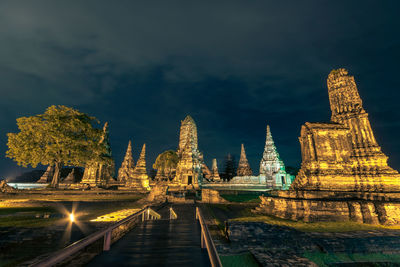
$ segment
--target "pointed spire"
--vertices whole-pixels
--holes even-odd
[[[147,174],[145,157],[146,149],[146,145],[144,144],[141,151],[139,158],[130,178],[127,182],[127,186],[133,188],[134,188],[140,191],[144,191],[149,190],[149,178]]]
[[[266,137],[266,141],[262,159],[260,163],[260,175],[266,175],[271,176],[282,168],[284,168],[284,165],[280,158],[279,154],[274,143],[272,135],[270,130],[270,126],[268,125],[267,124]]]
[[[146,144],[144,144],[141,151],[140,155],[135,168],[134,171],[134,173],[135,175],[140,174],[146,174],[147,176],[146,165],[145,157],[146,149]]]
[[[131,141],[129,139],[129,141],[126,153],[123,161],[121,165],[121,167],[118,171],[118,181],[125,183],[131,176],[135,166],[134,167],[134,162],[133,158],[132,153]]]
[[[252,174],[253,174],[247,159],[245,151],[244,146],[245,145],[241,144],[241,151],[239,163],[237,171],[237,176],[252,176]]]
[[[212,162],[212,173],[210,179],[215,182],[220,181],[221,179],[219,175],[217,163],[217,160],[214,158]]]

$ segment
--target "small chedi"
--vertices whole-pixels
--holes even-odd
[[[82,184],[90,185],[92,187],[105,186],[109,183],[114,181],[113,174],[114,176],[114,163],[107,165],[101,164],[97,162],[89,162],[86,167],[83,176],[81,183]],[[101,140],[98,142],[105,145],[107,153],[104,156],[111,159],[112,157],[111,149],[109,141],[109,136],[108,123],[106,122],[103,128],[103,134]]]
[[[122,185],[126,185],[127,181],[128,180],[133,176],[133,172],[135,167],[133,158],[132,153],[131,141],[129,141],[126,153],[122,163],[121,166],[118,171],[118,175],[117,179]]]
[[[241,151],[240,158],[237,170],[237,176],[252,176],[253,174],[253,173],[250,166],[246,156],[245,149],[243,144],[241,144]]]
[[[136,191],[142,192],[146,192],[150,190],[149,181],[149,177],[147,173],[145,157],[146,149],[146,145],[144,144],[143,146],[138,160],[136,166],[133,171],[131,175],[132,176],[127,177],[126,183],[126,187],[127,187]]]
[[[302,156],[302,164],[299,172],[289,191],[277,191],[275,196],[261,197],[262,202],[255,212],[265,213],[283,218],[308,221],[338,221],[351,220],[365,223],[382,224],[400,224],[400,174],[387,165],[387,157],[381,150],[374,137],[367,114],[364,109],[353,77],[344,69],[338,69],[331,72],[328,77],[327,82],[330,104],[332,115],[330,123],[306,123],[302,126],[300,140]]]
[[[173,181],[176,185],[183,186],[192,185],[197,188],[202,182],[202,155],[198,149],[197,128],[195,122],[191,116],[187,116],[181,123],[180,131],[179,144],[178,151],[177,152],[179,160],[176,169],[176,175]]]
[[[221,182],[221,179],[218,171],[217,160],[214,158],[212,162],[212,169],[211,173],[210,180],[214,182]]]
[[[53,165],[49,165],[46,170],[45,172],[37,182],[38,183],[47,183],[51,182],[54,175],[55,170],[55,166]]]
[[[291,184],[292,178],[291,180],[291,175],[286,173],[284,164],[280,157],[274,142],[272,136],[269,125],[267,125],[266,136],[266,140],[263,155],[260,164],[260,176],[265,178],[266,183],[268,187],[274,188],[278,188],[289,187]]]

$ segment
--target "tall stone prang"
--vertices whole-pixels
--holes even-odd
[[[145,157],[146,149],[146,144],[144,144],[141,151],[140,155],[135,168],[134,169],[132,173],[132,177],[131,175],[126,182],[126,186],[141,192],[146,192],[150,190],[149,183],[149,177],[147,173]]]
[[[269,196],[261,196],[261,205],[254,210],[256,212],[282,218],[309,222],[316,221],[353,221],[371,224],[400,225],[400,174],[387,165],[387,156],[383,154],[374,137],[367,114],[364,109],[353,77],[344,69],[332,70],[327,79],[328,92],[332,114],[331,123],[306,123],[302,126],[299,140],[301,145],[302,161],[301,168],[290,189],[285,191],[275,191]]]
[[[112,154],[110,145],[109,141],[109,137],[108,122],[105,122],[103,129],[103,133],[99,142],[99,144],[103,144],[105,146],[106,150],[104,157],[108,157],[113,162],[109,165],[101,164],[97,162],[89,162],[86,166],[81,183],[84,184],[88,184],[91,186],[105,186],[109,182],[114,180],[113,176],[115,171],[115,167],[114,162],[112,159]]]
[[[253,173],[250,166],[246,156],[245,149],[243,144],[241,144],[241,151],[240,158],[237,170],[237,176],[252,176]]]
[[[327,82],[331,110],[332,112],[331,123],[307,123],[302,126],[300,140],[302,155],[302,166],[292,188],[307,190],[329,190],[352,191],[387,192],[400,191],[400,174],[387,165],[387,157],[381,150],[375,139],[367,114],[363,107],[353,75],[349,76],[346,69],[338,69],[331,72],[328,77]]]
[[[127,180],[131,177],[133,176],[133,172],[135,167],[133,158],[132,153],[131,141],[129,141],[128,144],[127,150],[123,161],[119,170],[118,171],[118,181],[123,184],[126,184]]]
[[[267,125],[266,134],[266,140],[264,149],[263,156],[260,163],[260,176],[265,176],[267,185],[271,187],[275,187],[288,186],[291,184],[291,180],[290,175],[286,174],[285,166],[279,155],[272,136],[269,125]]]
[[[38,183],[47,183],[51,182],[54,175],[55,170],[55,166],[53,165],[49,165],[46,170],[45,172],[37,182]]]
[[[212,167],[210,180],[215,182],[219,182],[221,181],[221,177],[220,179],[217,163],[217,160],[214,158],[212,162]]]
[[[176,176],[174,182],[182,186],[191,185],[198,186],[202,181],[202,175],[201,171],[202,163],[202,155],[198,149],[197,128],[195,123],[192,117],[188,115],[181,123],[180,131],[179,144],[178,151],[177,152],[179,159],[176,170]]]

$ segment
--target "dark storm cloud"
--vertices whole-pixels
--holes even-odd
[[[0,1],[0,97],[1,150],[6,151],[6,132],[16,131],[15,119],[20,116],[42,113],[47,106],[54,104],[70,105],[110,123],[113,150],[119,166],[128,138],[133,139],[137,154],[142,143],[147,142],[149,153],[149,166],[159,152],[176,147],[179,123],[187,114],[192,114],[198,126],[200,149],[204,152],[207,164],[213,156],[220,160],[229,152],[239,155],[240,143],[245,143],[252,168],[256,170],[263,149],[266,123],[270,124],[280,153],[287,164],[298,165],[300,161],[298,138],[301,124],[307,121],[328,121],[330,116],[325,78],[332,68],[345,67],[354,75],[379,142],[392,159],[393,165],[400,168],[400,144],[395,135],[399,129],[397,103],[399,96],[398,65],[400,46],[398,4],[372,1],[246,1],[98,1]],[[0,169],[2,174],[16,165],[8,160],[1,160]]]

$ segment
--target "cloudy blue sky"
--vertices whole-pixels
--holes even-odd
[[[16,132],[16,118],[43,113],[48,106],[61,104],[71,106],[96,117],[102,122],[109,121],[113,154],[119,167],[129,139],[133,142],[135,162],[143,143],[147,144],[149,165],[153,163],[156,156],[165,150],[177,148],[180,122],[189,113],[198,125],[199,146],[209,166],[213,158],[218,158],[220,165],[227,152],[239,156],[241,143],[245,144],[251,166],[257,173],[265,140],[265,128],[269,123],[280,154],[286,165],[299,166],[301,158],[298,138],[303,122],[329,121],[330,113],[326,82],[327,75],[333,68],[344,67],[354,76],[377,139],[393,167],[400,169],[399,113],[398,104],[400,100],[399,62],[400,58],[400,5],[397,1],[118,1],[40,1],[4,1],[0,2],[0,163],[0,177],[10,177],[24,170],[5,157],[7,132]]]

